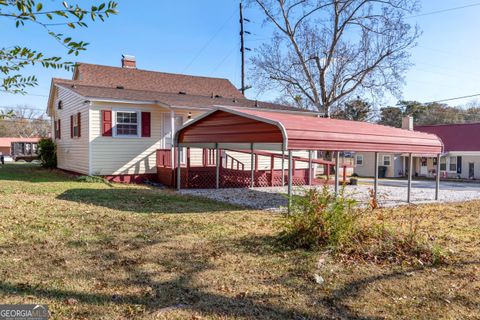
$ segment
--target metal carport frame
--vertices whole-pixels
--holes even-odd
[[[270,150],[279,151],[283,153],[288,152],[289,171],[288,180],[288,194],[290,199],[292,194],[292,181],[291,167],[292,151],[299,150],[323,150],[334,151],[336,158],[335,189],[338,193],[339,181],[339,153],[343,151],[351,151],[374,152],[376,156],[374,190],[377,195],[378,183],[377,169],[379,152],[397,153],[408,153],[411,162],[412,154],[419,155],[426,154],[440,156],[443,150],[443,143],[436,135],[395,128],[371,123],[322,118],[294,113],[248,109],[228,108],[219,106],[215,109],[188,123],[182,127],[176,132],[174,140],[179,152],[182,147],[226,149],[261,150]],[[412,169],[410,165],[409,176],[408,200],[410,203]],[[440,174],[437,174],[436,193],[436,200],[438,200]],[[177,174],[178,183],[181,175]],[[180,189],[180,182],[176,185]]]

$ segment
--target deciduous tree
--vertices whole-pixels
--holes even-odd
[[[263,44],[252,61],[260,89],[278,89],[291,98],[301,95],[309,108],[319,110],[329,117],[332,106],[349,100],[354,96],[367,93],[380,97],[386,91],[396,95],[400,93],[403,76],[409,65],[409,49],[413,47],[420,33],[417,27],[412,25],[406,20],[407,16],[418,9],[418,0],[250,0],[250,2],[260,8],[266,17],[265,21],[274,27],[272,42]]]

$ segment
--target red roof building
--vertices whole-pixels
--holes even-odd
[[[445,152],[461,152],[467,151],[471,152],[474,151],[480,152],[480,123],[473,123],[469,124],[451,124],[437,125],[415,126],[415,130],[436,135],[443,141]]]

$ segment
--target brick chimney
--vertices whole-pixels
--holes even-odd
[[[402,129],[409,130],[409,131],[413,131],[414,129],[414,118],[411,116],[407,116],[402,119]]]
[[[136,69],[136,60],[135,56],[127,55],[122,55],[122,68],[127,68]]]

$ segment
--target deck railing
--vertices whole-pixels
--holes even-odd
[[[181,179],[182,187],[199,188],[214,188],[216,179],[216,149],[203,149],[201,165],[191,165],[190,148],[186,148],[186,163],[181,164]],[[263,187],[270,186],[280,186],[288,180],[288,164],[284,165],[284,170],[275,167],[275,159],[282,159],[287,160],[286,155],[264,151],[260,151],[254,150],[254,185]],[[328,183],[330,182],[331,168],[336,163],[320,159],[312,159],[296,156],[292,158],[292,170],[293,174],[292,179],[294,185],[306,185]],[[245,164],[231,155],[220,150],[220,187],[249,187],[252,183],[251,179],[252,177],[250,170],[245,170]],[[157,151],[157,173],[159,181],[168,186],[174,187],[176,184],[176,153],[176,147],[173,156],[171,149],[161,149]],[[314,175],[313,165],[324,165],[323,173],[326,175],[326,179],[318,179]],[[270,157],[270,168],[260,170],[258,167],[259,157]],[[299,162],[306,163],[311,163],[312,165],[302,169],[297,168]],[[347,164],[343,163],[343,182],[346,181]],[[251,154],[250,150],[230,150],[223,150],[241,153],[246,153]]]

